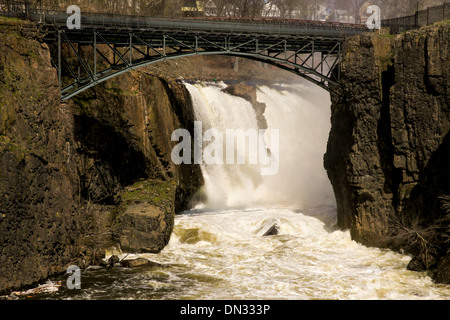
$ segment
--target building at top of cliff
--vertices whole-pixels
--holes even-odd
[[[184,0],[183,4],[181,8],[183,18],[184,17],[199,17],[204,15],[204,3],[203,1],[191,0]]]

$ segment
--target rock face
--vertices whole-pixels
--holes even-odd
[[[175,209],[179,211],[185,208],[191,196],[202,182],[200,167],[187,165],[175,166],[171,160],[171,151],[176,142],[171,142],[171,134],[175,129],[182,128],[193,130],[193,111],[189,93],[182,83],[174,81],[169,82],[140,71],[127,73],[110,81],[102,83],[72,99],[75,122],[75,137],[78,143],[78,152],[83,155],[84,173],[82,184],[82,192],[85,197],[97,203],[114,203],[114,197],[122,187],[144,178],[177,181]]]
[[[0,238],[0,291],[26,285],[30,285],[56,272],[61,271],[71,263],[82,266],[90,262],[96,253],[85,250],[87,243],[80,233],[88,234],[86,222],[93,217],[78,205],[76,198],[78,184],[76,147],[73,135],[74,122],[68,104],[60,104],[56,75],[50,62],[50,56],[48,48],[37,41],[30,41],[16,32],[8,30],[0,33]]]
[[[342,86],[332,98],[332,127],[324,163],[336,195],[339,227],[349,229],[354,239],[367,245],[404,249],[421,259],[421,263],[431,269],[430,260],[443,260],[448,253],[449,223],[448,215],[442,208],[441,197],[450,194],[450,134],[449,73],[450,69],[449,54],[449,23],[443,23],[394,37],[375,35],[363,35],[351,38],[345,43],[342,67]]]
[[[259,129],[268,129],[267,121],[264,115],[266,108],[265,103],[262,103],[257,100],[256,86],[251,86],[244,83],[235,84],[229,85],[223,91],[229,94],[236,96],[241,97],[250,102],[255,111],[258,125]]]
[[[171,160],[171,151],[177,142],[171,142],[171,134],[175,129],[184,128],[193,131],[193,111],[190,96],[183,84],[176,81],[167,81],[141,71],[128,73],[101,84],[72,99],[76,127],[75,138],[78,143],[77,151],[82,159],[81,193],[89,200],[99,204],[119,205],[111,218],[111,231],[114,244],[127,252],[146,252],[157,253],[167,245],[172,231],[175,213],[187,209],[195,193],[203,183],[200,167],[188,165],[175,166]]]
[[[196,166],[174,166],[170,160],[171,148],[176,142],[170,142],[173,129],[184,128],[193,131],[193,114],[189,93],[181,83],[164,80],[143,72],[133,72],[100,85],[67,103],[61,104],[56,73],[51,64],[49,48],[33,37],[23,37],[18,26],[12,25],[7,29],[0,29],[0,293],[33,285],[54,274],[64,272],[69,265],[75,264],[82,268],[101,261],[107,247],[114,245],[135,252],[158,252],[169,242],[175,212],[185,209],[195,192],[203,183],[200,168]]]

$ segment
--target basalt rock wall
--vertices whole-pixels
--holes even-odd
[[[336,195],[339,224],[341,228],[350,229],[353,239],[371,246],[388,247],[405,251],[415,256],[424,270],[436,270],[435,275],[442,283],[450,280],[440,275],[448,271],[449,230],[450,222],[446,195],[450,195],[450,107],[448,94],[450,82],[449,41],[450,23],[441,23],[432,26],[398,35],[366,34],[350,38],[346,41],[343,50],[342,73],[342,85],[332,97],[332,127],[324,163]]]

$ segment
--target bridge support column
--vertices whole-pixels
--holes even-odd
[[[62,78],[61,80],[62,73],[61,68],[62,70],[62,65],[61,61],[62,59],[61,40],[61,31],[58,31],[58,42],[57,46],[58,56],[58,60],[57,65],[58,63],[57,69],[58,67],[58,82],[60,89],[61,91],[62,89]]]
[[[94,56],[93,60],[94,68],[93,66],[94,72],[94,76],[96,81],[97,79],[97,36],[96,32],[94,32],[93,37],[93,52]]]

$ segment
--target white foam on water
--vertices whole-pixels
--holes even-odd
[[[410,258],[392,251],[366,247],[351,240],[349,232],[328,230],[326,225],[315,217],[285,209],[265,209],[229,210],[217,212],[187,213],[177,217],[175,231],[169,244],[160,254],[149,257],[153,260],[171,266],[172,272],[183,275],[187,268],[190,274],[206,277],[209,281],[196,283],[187,290],[179,292],[172,298],[219,299],[450,299],[450,286],[435,285],[426,274],[406,270],[406,266]],[[269,220],[278,226],[279,234],[264,237],[257,233]]]

